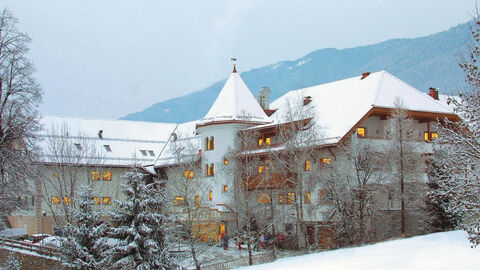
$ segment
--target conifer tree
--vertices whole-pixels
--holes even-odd
[[[169,222],[168,216],[164,214],[165,201],[164,190],[165,184],[159,180],[154,179],[152,183],[145,184],[145,175],[135,170],[125,174],[126,184],[122,185],[122,191],[126,197],[126,201],[116,201],[117,206],[112,215],[113,222],[118,226],[112,229],[111,236],[116,240],[110,251],[111,269],[173,269],[175,264],[172,257],[168,251],[167,229]]]
[[[104,223],[99,220],[103,213],[96,209],[93,203],[93,190],[91,186],[84,186],[79,190],[77,199],[75,199],[77,208],[73,209],[73,216],[74,224],[70,223],[65,226],[65,231],[66,241],[62,242],[63,251],[64,265],[72,269],[86,269],[84,270],[102,269],[106,259],[102,256],[103,247],[102,242],[109,227]]]

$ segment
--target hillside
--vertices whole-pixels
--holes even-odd
[[[406,39],[394,39],[372,45],[338,50],[331,48],[316,50],[294,61],[283,61],[241,73],[242,77],[252,92],[256,95],[262,86],[269,86],[272,90],[272,100],[277,98],[290,90],[319,84],[355,76],[367,71],[371,72],[385,70],[421,90],[426,90],[431,86],[450,91],[466,87],[463,74],[458,65],[456,57],[465,49],[465,44],[469,37],[469,29],[468,24],[462,24],[445,31],[420,38]],[[201,118],[206,114],[222,87],[225,79],[213,84],[205,89],[183,96],[157,103],[142,111],[130,114],[121,119],[134,120],[168,122],[185,122]]]
[[[398,240],[390,241],[362,247],[341,249],[316,253],[300,256],[281,259],[271,263],[242,268],[252,270],[257,269],[267,270],[271,269],[280,270],[302,269],[369,270],[382,270],[386,269],[393,270],[417,270],[463,270],[478,269],[477,263],[480,256],[480,249],[476,248],[471,248],[467,238],[467,234],[462,231],[452,231],[421,236]]]

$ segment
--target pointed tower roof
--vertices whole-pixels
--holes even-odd
[[[202,125],[214,122],[235,121],[241,121],[252,122],[261,124],[273,122],[265,113],[238,73],[237,73],[235,68],[229,77],[209,111],[201,121],[200,125]]]

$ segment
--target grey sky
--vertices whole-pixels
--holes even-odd
[[[50,115],[116,118],[141,110],[157,102],[199,90],[228,75],[231,70],[230,56],[234,55],[239,59],[238,66],[240,72],[279,61],[298,58],[313,50],[328,47],[343,48],[370,44],[393,38],[421,36],[444,30],[471,19],[475,6],[475,0],[332,0],[272,1],[252,0],[221,1],[217,0],[166,1],[152,0],[56,0],[1,0],[0,8],[8,7],[20,21],[19,28],[30,35],[32,39],[30,56],[37,69],[36,77],[43,87],[44,97],[41,113]]]

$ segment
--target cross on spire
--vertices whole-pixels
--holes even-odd
[[[233,57],[230,59],[233,63],[233,72],[231,73],[237,73],[236,67],[236,63],[237,59],[234,57]]]

